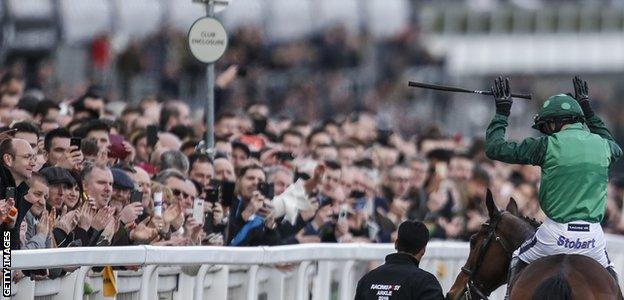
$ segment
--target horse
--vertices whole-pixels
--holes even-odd
[[[489,219],[470,239],[470,252],[467,260],[446,296],[449,300],[466,299],[487,299],[492,292],[507,282],[509,267],[513,253],[517,249],[527,240],[533,236],[540,224],[536,221],[520,215],[515,201],[512,197],[505,210],[501,211],[496,207],[490,190],[487,190],[486,205],[488,211]],[[517,276],[510,292],[509,299],[622,299],[622,295],[617,283],[605,268],[593,259],[582,255],[573,255],[559,254],[538,259],[529,265]]]

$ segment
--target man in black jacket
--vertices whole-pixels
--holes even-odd
[[[0,225],[2,231],[11,231],[11,249],[20,249],[19,230],[21,223],[32,204],[25,200],[24,197],[28,192],[29,187],[26,181],[31,177],[36,160],[36,154],[28,142],[21,139],[5,139],[0,144],[0,156],[1,160],[0,167],[0,199],[6,199],[6,192],[7,188],[11,187],[15,188],[14,201],[18,211],[15,224],[4,224]]]
[[[419,262],[424,254],[429,237],[428,229],[421,221],[405,221],[399,227],[397,240],[394,245],[398,253],[387,255],[385,264],[368,273],[358,282],[355,300],[382,299],[389,300],[406,299],[443,299],[442,289],[437,279],[431,274],[419,268]]]

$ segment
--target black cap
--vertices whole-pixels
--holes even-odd
[[[51,185],[58,184],[65,184],[69,186],[72,186],[76,184],[75,180],[68,170],[60,167],[48,167],[41,170],[40,172],[47,180]]]
[[[397,250],[402,252],[406,252],[412,254],[418,253],[425,247],[429,240],[429,232],[425,224],[419,221],[412,221],[408,220],[400,224],[398,231],[398,235],[396,245]]]
[[[118,168],[112,168],[111,170],[113,177],[113,187],[117,189],[121,189],[132,190],[136,187],[135,186],[134,182],[129,175],[128,175],[122,170]]]

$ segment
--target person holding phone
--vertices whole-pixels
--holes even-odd
[[[71,170],[79,170],[77,169],[84,158],[81,151],[79,151],[80,147],[76,144],[72,145],[72,135],[64,128],[59,128],[49,131],[45,136],[43,144],[44,154],[46,162],[41,168],[42,169],[49,167],[59,167]]]
[[[271,202],[258,189],[261,183],[265,182],[266,176],[262,167],[258,164],[249,164],[242,168],[236,184],[239,193],[230,208],[229,229],[226,240],[228,245],[235,246],[245,246],[274,245],[279,244],[280,238],[276,226],[275,220],[272,214],[273,208]]]

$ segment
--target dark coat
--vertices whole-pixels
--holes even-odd
[[[419,261],[410,255],[405,253],[397,253],[386,256],[385,264],[371,271],[367,274],[359,281],[357,286],[355,300],[370,300],[385,299],[379,296],[386,296],[388,300],[409,299],[419,299],[423,300],[432,299],[444,299],[441,287],[437,279],[431,274],[419,268]]]
[[[228,230],[227,245],[234,246],[244,246],[279,245],[281,242],[281,238],[277,229],[278,228],[269,229],[264,226],[264,219],[256,215],[253,220],[244,221],[242,217],[242,213],[248,203],[240,198],[235,198],[230,209],[230,214],[228,222]]]
[[[26,201],[24,197],[28,193],[29,187],[26,182],[22,182],[19,186],[16,187],[15,181],[9,170],[4,165],[0,163],[0,199],[6,199],[6,189],[9,187],[15,187],[15,206],[18,211],[15,227],[8,229],[5,224],[0,225],[0,229],[2,230],[4,237],[4,232],[8,230],[11,234],[11,249],[20,249],[20,239],[19,235],[20,231],[20,226],[26,215],[32,206],[32,204]]]

